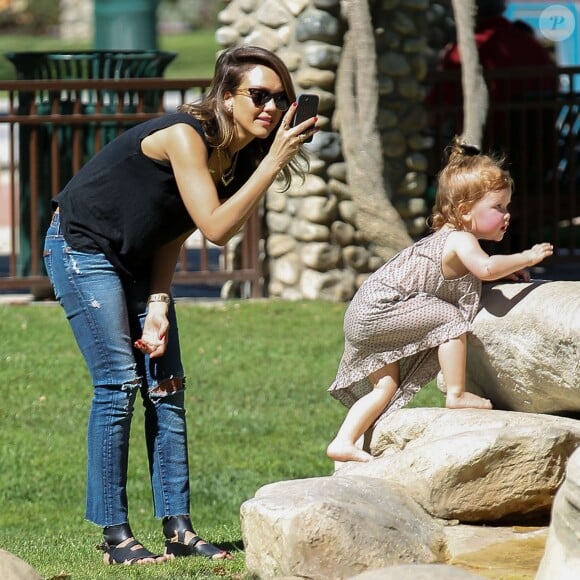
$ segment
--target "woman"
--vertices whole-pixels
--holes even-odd
[[[301,172],[295,156],[305,157],[300,145],[316,131],[314,117],[291,129],[295,106],[295,94],[287,67],[275,54],[258,47],[245,46],[223,52],[217,61],[213,83],[201,102],[182,107],[181,111],[144,122],[122,134],[87,163],[53,201],[55,212],[45,243],[45,263],[57,297],[65,312],[90,371],[94,392],[88,427],[88,457],[86,518],[103,528],[104,563],[152,563],[178,556],[200,555],[213,559],[230,559],[231,555],[197,537],[190,520],[189,474],[184,399],[184,379],[174,305],[169,292],[178,254],[183,242],[196,228],[213,243],[224,245],[241,228],[279,174],[288,188],[292,169]],[[166,539],[164,556],[155,555],[134,538],[129,523],[126,489],[128,449],[131,418],[138,391],[145,407],[145,426],[155,517],[161,518]]]

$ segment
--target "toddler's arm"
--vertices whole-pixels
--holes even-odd
[[[475,236],[467,232],[457,232],[456,239],[453,248],[457,257],[469,271],[483,281],[492,281],[506,277],[513,273],[537,264],[554,253],[551,243],[540,243],[527,250],[514,254],[489,256],[480,246]]]

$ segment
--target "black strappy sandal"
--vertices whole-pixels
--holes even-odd
[[[166,540],[164,555],[170,558],[175,557],[200,556],[213,560],[217,560],[232,559],[231,554],[225,550],[223,550],[212,544],[207,542],[195,534],[186,544],[185,539],[185,530],[177,533],[175,538]]]
[[[164,556],[171,558],[193,556],[201,556],[209,559],[213,561],[232,559],[232,555],[228,551],[221,549],[199,537],[193,529],[188,516],[176,516],[163,519],[163,530],[166,537]],[[193,536],[187,543],[185,540],[186,532],[190,532]]]
[[[140,561],[147,559],[152,559],[157,561],[151,563],[159,563],[167,560],[164,556],[152,553],[141,544],[134,536],[129,523],[126,523],[103,528],[104,541],[95,547],[104,552],[103,560],[106,565],[120,564],[129,565],[139,565],[144,564]]]
[[[139,541],[131,537],[116,545],[110,545],[105,541],[96,548],[104,552],[104,563],[107,565],[121,564],[126,565],[141,565],[140,560],[150,559],[159,560],[159,562],[153,562],[158,564],[166,559],[160,555],[152,553],[142,545]]]

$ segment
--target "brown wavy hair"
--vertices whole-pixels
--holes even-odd
[[[434,207],[427,224],[435,231],[447,224],[461,231],[464,227],[462,217],[478,201],[487,193],[491,191],[497,191],[508,188],[513,191],[513,181],[509,173],[505,168],[506,160],[504,156],[499,156],[482,154],[477,147],[464,143],[459,137],[455,137],[451,145],[446,148],[447,162],[437,177],[437,190]]]
[[[200,120],[207,139],[211,146],[223,150],[230,145],[235,136],[235,128],[232,116],[225,108],[224,97],[226,93],[235,93],[243,81],[244,75],[256,66],[260,65],[271,69],[277,74],[281,81],[289,103],[296,101],[296,95],[291,76],[284,62],[273,52],[257,46],[244,45],[223,51],[218,57],[212,82],[207,92],[200,101],[183,105],[179,108]],[[293,172],[303,177],[309,166],[308,157],[302,146],[297,156],[281,172],[284,190],[289,188]],[[244,149],[250,153],[246,158],[254,158],[256,167],[269,151],[280,124],[280,122],[266,139],[254,139]]]

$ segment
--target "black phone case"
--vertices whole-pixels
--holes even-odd
[[[319,99],[318,95],[305,93],[299,96],[296,113],[293,118],[292,126],[295,126],[306,120],[316,116],[317,114]],[[303,142],[312,142],[312,136],[311,136]]]

